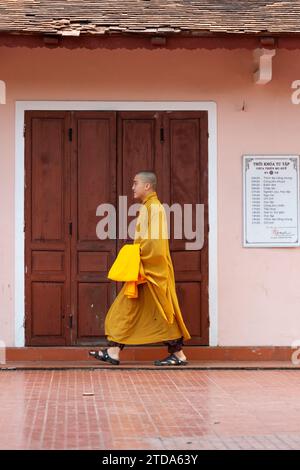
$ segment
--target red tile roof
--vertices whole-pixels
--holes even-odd
[[[86,35],[138,34],[161,35],[197,35],[221,33],[253,34],[270,33],[300,33],[300,1],[264,1],[260,0],[240,1],[225,0],[221,1],[206,0],[202,1],[174,0],[65,0],[58,1],[40,0],[0,0],[0,33],[43,34],[51,34],[71,36]]]

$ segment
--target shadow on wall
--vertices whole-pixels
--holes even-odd
[[[6,104],[6,86],[5,82],[0,80],[0,104]]]
[[[0,340],[0,364],[6,364],[6,346],[5,342]]]

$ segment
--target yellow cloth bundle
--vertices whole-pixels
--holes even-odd
[[[107,276],[109,279],[117,281],[125,282],[125,289],[124,293],[127,297],[132,298],[138,298],[138,292],[137,285],[141,283],[145,283],[147,281],[141,273],[140,275],[140,270],[143,272],[140,259],[140,244],[136,243],[137,244],[125,244],[120,250],[116,259],[111,267]]]

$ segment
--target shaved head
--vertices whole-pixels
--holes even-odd
[[[157,178],[155,173],[151,171],[146,170],[142,170],[136,174],[133,180],[133,185],[132,187],[134,199],[137,199],[143,201],[148,194],[152,192],[156,192]]]
[[[146,171],[141,171],[137,173],[137,177],[138,175],[145,183],[149,183],[154,191],[156,191],[157,182],[157,178],[155,173],[150,171],[148,171],[144,170]]]

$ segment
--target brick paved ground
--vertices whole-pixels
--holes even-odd
[[[0,449],[300,449],[300,401],[299,396],[300,370],[130,370],[96,369],[92,370],[36,370],[0,371]]]

